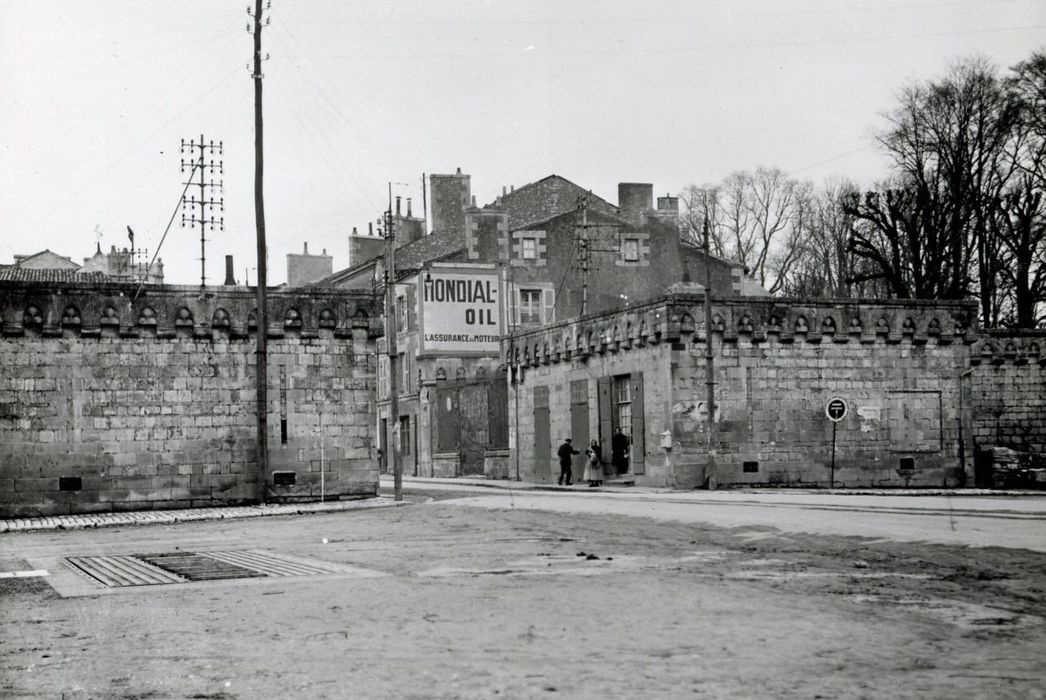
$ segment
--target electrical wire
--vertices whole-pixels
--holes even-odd
[[[184,200],[184,195],[190,185],[194,184],[192,178],[200,163],[194,161],[192,169],[189,174],[182,192],[178,199],[178,203],[173,212],[157,247],[147,269],[146,274],[139,286],[132,299],[132,303],[137,299],[159,254],[161,248],[172,225],[179,209],[182,205]]]

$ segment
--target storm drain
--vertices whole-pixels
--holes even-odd
[[[252,578],[306,576],[341,573],[350,569],[336,564],[299,559],[260,550],[240,550],[242,551],[185,552],[66,558],[66,562],[73,568],[110,588],[119,587],[169,584],[199,581]]]

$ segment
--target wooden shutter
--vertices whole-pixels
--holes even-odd
[[[555,318],[555,293],[553,289],[544,289],[542,291],[544,312],[543,317],[544,322],[546,325],[554,322]]]
[[[637,475],[645,474],[645,426],[644,387],[642,373],[635,373],[630,376],[632,399],[632,438],[631,459],[633,473]]]
[[[508,284],[509,310],[509,323],[516,328],[520,325],[519,310],[518,287],[514,284]]]
[[[414,285],[407,287],[407,294],[406,298],[407,308],[407,330],[413,330],[417,329],[417,310],[418,304],[417,293],[417,289]]]
[[[598,412],[599,425],[598,434],[600,443],[603,447],[605,458],[609,462],[610,449],[613,432],[613,425],[614,407],[612,401],[612,377],[598,377],[597,382]]]

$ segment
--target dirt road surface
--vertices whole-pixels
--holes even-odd
[[[841,530],[854,513],[825,508],[816,513],[826,533],[776,529],[739,514],[723,528],[676,514],[686,503],[623,513],[612,505],[621,498],[595,493],[570,496],[583,505],[490,501],[514,495],[408,491],[405,505],[330,514],[0,536],[0,571],[49,570],[46,577],[0,578],[0,698],[357,698],[995,697],[1046,698],[1046,554],[1015,547],[977,547],[827,534],[835,521]],[[65,557],[256,550],[335,568],[335,573],[108,588],[68,567]],[[1027,523],[1009,520],[1014,532]]]

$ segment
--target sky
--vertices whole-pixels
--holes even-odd
[[[422,173],[468,172],[479,205],[491,202],[506,186],[518,186],[556,173],[616,203],[618,182],[653,182],[655,195],[676,194],[688,185],[716,182],[734,171],[768,165],[817,183],[840,175],[869,186],[887,172],[872,136],[904,85],[941,76],[960,56],[983,55],[1003,69],[1046,47],[1046,2],[1035,0],[273,0],[263,32],[265,207],[270,285],[286,280],[286,254],[327,250],[337,271],[348,265],[348,236],[355,225],[362,233],[387,205],[389,185],[420,214]],[[233,254],[238,282],[257,280],[254,192],[254,94],[248,0],[0,0],[0,265],[46,248],[79,262],[101,248],[128,246],[127,226],[134,228],[136,247],[160,254],[169,284],[200,284],[200,230],[181,227],[180,142],[203,137],[223,144],[224,230],[207,231],[205,276],[208,285],[224,282],[224,255]]]

